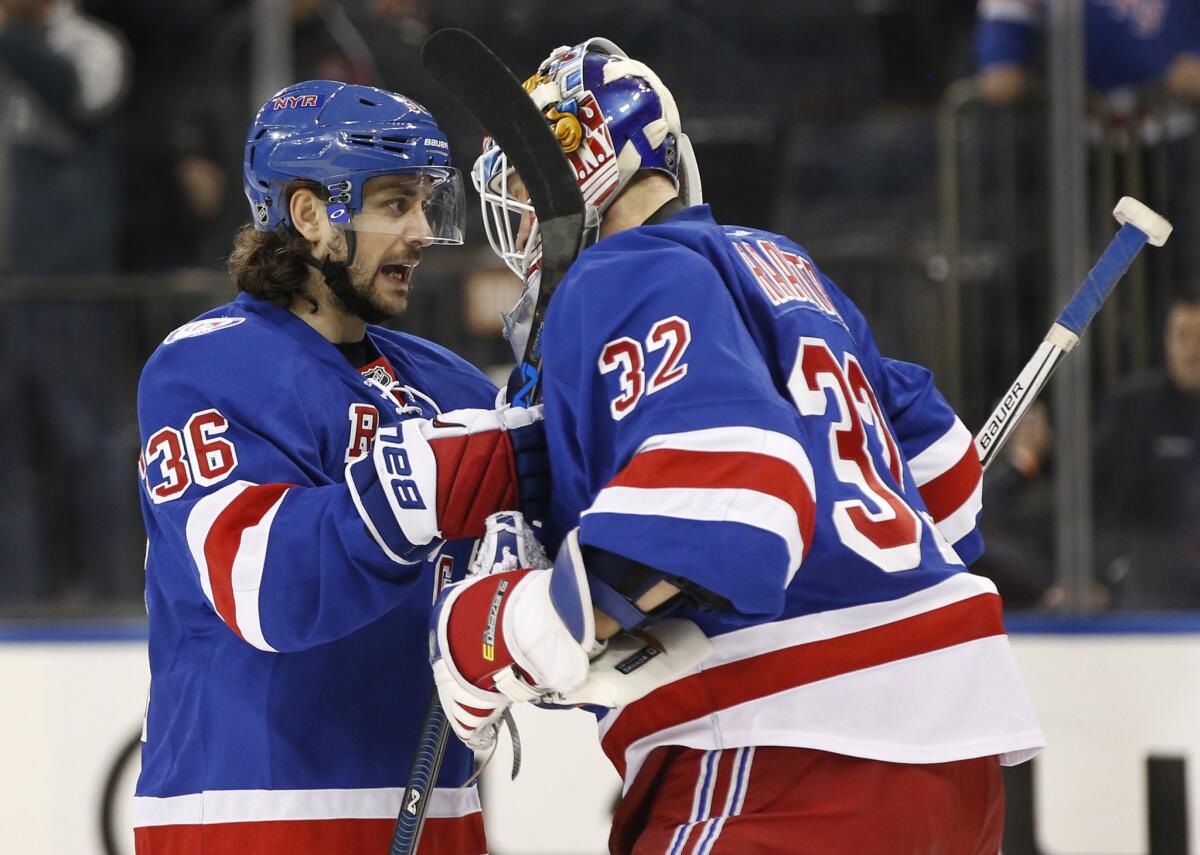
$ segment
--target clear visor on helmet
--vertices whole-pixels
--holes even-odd
[[[502,151],[488,141],[483,152],[475,162],[472,172],[472,180],[480,198],[485,231],[492,249],[516,275],[527,282],[536,256],[540,258],[540,240],[536,214],[522,183]]]
[[[428,244],[463,244],[465,217],[465,197],[461,176],[456,168],[440,168],[435,170],[374,176],[366,181],[362,187],[359,211],[353,211],[341,196],[333,195],[326,209],[331,224],[337,227],[357,231],[399,236]]]

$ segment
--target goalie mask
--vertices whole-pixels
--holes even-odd
[[[579,45],[556,48],[524,85],[562,145],[585,199],[589,226],[597,226],[605,212],[637,172],[650,169],[670,177],[687,206],[701,203],[700,181],[690,143],[681,130],[679,114],[671,93],[647,66],[626,56],[620,48],[606,39],[593,38]],[[472,181],[480,196],[485,228],[492,249],[525,284],[520,302],[505,318],[506,334],[519,358],[523,352],[536,299],[540,276],[541,240],[535,213],[504,152],[488,137],[472,171]]]

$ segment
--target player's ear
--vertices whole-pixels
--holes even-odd
[[[323,217],[323,204],[319,197],[313,191],[306,187],[299,187],[289,197],[289,216],[294,228],[306,239],[313,243],[319,243],[321,236],[321,225]]]

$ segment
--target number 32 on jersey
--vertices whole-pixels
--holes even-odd
[[[653,394],[681,380],[687,375],[688,365],[681,360],[691,341],[691,328],[687,320],[674,314],[653,324],[645,339],[645,345],[629,337],[621,337],[605,343],[597,363],[601,375],[617,371],[621,394],[610,402],[610,411],[614,420],[621,420],[632,412],[644,396]],[[647,381],[645,374],[646,352],[652,352],[666,350],[655,371]]]

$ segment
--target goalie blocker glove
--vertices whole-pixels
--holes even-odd
[[[540,408],[504,407],[498,410],[464,409],[445,412],[431,419],[412,419],[379,431],[370,454],[347,467],[347,477],[357,508],[378,542],[392,553],[403,556],[414,547],[425,546],[438,537],[447,540],[483,536],[486,517],[498,509],[522,506],[539,519],[548,506],[549,480]]]
[[[542,566],[511,570],[506,568],[538,562],[527,546],[537,542],[519,514],[499,514],[488,522],[488,532],[471,568],[484,574],[446,588],[435,605],[431,623],[431,660],[439,696],[456,735],[476,751],[493,745],[499,719],[513,701],[533,701],[549,695],[564,695],[586,683],[591,657],[603,648],[596,642],[592,604],[575,531],[568,536],[553,567]]]

